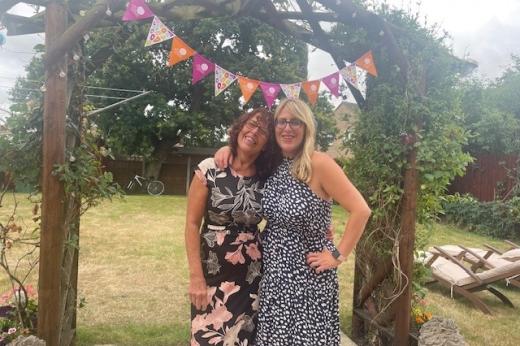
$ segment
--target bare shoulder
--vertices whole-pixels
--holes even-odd
[[[314,170],[321,171],[325,169],[329,169],[338,165],[336,163],[328,154],[322,152],[316,151],[314,151],[311,158],[312,169]]]

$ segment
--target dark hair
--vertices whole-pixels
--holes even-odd
[[[272,112],[265,108],[261,107],[242,114],[233,124],[229,130],[229,146],[234,157],[237,157],[238,139],[238,135],[248,120],[259,114],[259,120],[267,125],[268,133],[268,139],[264,148],[255,161],[256,173],[261,179],[266,179],[281,162],[281,151],[275,139],[274,122],[274,117]]]

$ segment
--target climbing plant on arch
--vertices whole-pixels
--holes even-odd
[[[330,53],[340,69],[344,67],[344,61],[354,61],[368,50],[372,50],[376,60],[388,62],[378,66],[379,74],[385,76],[393,93],[393,101],[414,99],[413,107],[407,107],[406,127],[397,130],[395,124],[380,127],[380,135],[395,146],[390,146],[400,164],[398,174],[392,176],[391,188],[397,189],[394,204],[395,217],[388,226],[399,230],[394,247],[388,250],[401,262],[397,275],[402,279],[394,282],[398,308],[385,321],[384,333],[392,335],[395,344],[403,345],[409,343],[410,315],[410,294],[419,179],[418,152],[425,129],[433,118],[428,107],[429,62],[424,59],[412,60],[418,65],[411,69],[409,59],[435,47],[419,44],[405,55],[401,48],[403,38],[415,42],[415,38],[404,27],[384,19],[349,0],[285,1],[257,0],[202,0],[182,1],[169,0],[148,3],[153,12],[168,20],[182,20],[224,16],[251,16],[285,33]],[[81,53],[81,43],[85,34],[93,30],[118,25],[125,9],[125,0],[82,1],[78,0],[62,1],[28,0],[23,2],[46,6],[45,10],[30,18],[20,17],[6,13],[18,0],[0,0],[1,22],[7,26],[9,35],[18,35],[40,32],[46,33],[46,87],[44,108],[42,192],[43,196],[40,262],[38,334],[51,345],[69,344],[74,337],[75,321],[75,290],[67,290],[76,285],[74,265],[77,271],[77,249],[69,272],[62,272],[65,239],[70,223],[79,224],[79,216],[73,220],[67,217],[68,200],[65,195],[63,183],[52,172],[55,165],[65,165],[65,120],[74,102],[81,102],[81,91],[78,87],[82,80],[78,73],[68,75],[70,56]],[[380,283],[395,273],[390,269],[374,274],[378,277],[361,277],[362,271],[356,270],[353,328],[355,336],[363,336],[365,322],[375,319],[378,313],[371,314],[372,306],[365,304],[366,296],[378,295]],[[369,81],[366,101],[358,90],[349,86],[357,102],[367,114],[383,115],[376,111],[378,106],[370,103],[372,95],[382,94],[385,90]],[[327,32],[319,22],[330,22],[353,29],[354,34],[342,31],[343,40],[335,36],[339,31]],[[100,66],[112,53],[107,49],[96,54],[94,66]],[[358,256],[358,267],[364,264],[362,256]],[[359,137],[360,143],[372,139]],[[448,57],[454,64],[459,62],[455,59]],[[364,253],[370,257],[378,254]],[[81,110],[77,103],[74,109]]]

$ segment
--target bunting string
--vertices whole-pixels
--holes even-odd
[[[321,83],[337,98],[340,94],[340,85],[342,81],[363,92],[360,83],[367,73],[377,78],[377,71],[372,52],[368,51],[352,63],[346,62],[346,66],[339,70],[318,80],[302,81],[295,83],[276,83],[256,80],[245,76],[235,74],[223,68],[197,52],[165,25],[151,10],[144,0],[130,0],[123,15],[123,21],[136,21],[153,18],[145,44],[145,48],[172,39],[172,44],[168,59],[167,66],[173,66],[192,57],[192,85],[197,83],[209,75],[214,73],[214,80],[215,96],[217,96],[237,81],[242,94],[244,105],[248,102],[259,87],[263,94],[266,105],[271,108],[281,91],[290,99],[298,99],[302,88],[309,102],[314,106],[317,101]]]

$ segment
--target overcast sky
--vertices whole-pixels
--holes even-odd
[[[453,39],[452,44],[454,54],[460,57],[468,57],[475,60],[479,63],[478,74],[488,78],[496,78],[510,62],[511,54],[520,54],[520,0],[422,0],[421,5],[416,5],[417,1],[403,0],[388,0],[390,4],[398,8],[409,9],[415,11],[419,10],[421,17],[429,23],[436,23],[449,32]],[[43,42],[43,35],[28,35],[22,36],[7,37],[7,42],[0,50],[0,109],[7,106],[7,89],[12,86],[16,77],[24,74],[24,66],[30,61],[32,48],[37,43]],[[310,54],[309,69],[309,79],[319,78],[336,71],[336,67],[326,53],[320,51],[316,51]],[[27,8],[17,7],[11,13],[27,13]],[[5,114],[0,110],[0,117]]]

